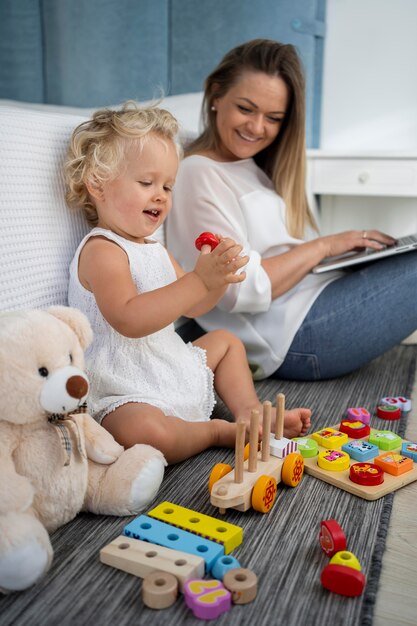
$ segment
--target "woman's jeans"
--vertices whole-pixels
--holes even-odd
[[[358,265],[356,269],[347,271],[345,275],[332,283],[319,295],[294,338],[284,362],[272,376],[292,380],[317,380],[340,376],[357,369],[401,342],[417,328],[417,252],[409,252],[363,265]]]

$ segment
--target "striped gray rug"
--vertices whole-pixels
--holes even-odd
[[[371,624],[394,494],[373,502],[366,501],[306,475],[300,486],[293,490],[280,485],[277,499],[270,513],[265,515],[250,511],[243,513],[231,510],[226,512],[225,520],[244,527],[244,541],[233,553],[243,566],[252,569],[258,574],[259,590],[256,600],[249,605],[237,606],[217,620],[218,625],[237,626],[243,624],[297,626],[301,624],[343,626],[367,626]],[[87,624],[128,626],[137,625],[173,626],[200,623],[186,607],[181,597],[168,610],[156,611],[145,608],[141,601],[141,581],[133,576],[101,564],[98,557],[99,549],[119,535],[130,518],[100,517],[82,513],[72,522],[57,531],[52,538],[55,554],[53,566],[47,575],[38,585],[22,593],[0,598],[0,622],[2,626],[82,626]],[[417,346],[398,347],[354,374],[335,380],[311,383],[267,381],[258,384],[260,398],[274,400],[278,391],[285,392],[287,406],[310,406],[313,410],[314,430],[336,423],[348,406],[365,406],[372,410],[381,397],[389,395],[410,395],[415,372]],[[367,579],[366,589],[361,597],[349,598],[329,593],[320,585],[320,574],[328,561],[318,542],[320,520],[336,518],[347,536],[348,549],[357,555]],[[167,500],[206,514],[217,516],[217,511],[210,505],[206,483],[212,466],[218,462],[233,462],[232,451],[216,449],[208,451],[178,466],[168,468],[163,486],[154,504]],[[379,422],[381,426],[405,434],[405,417],[397,423]]]

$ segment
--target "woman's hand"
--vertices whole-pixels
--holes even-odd
[[[350,251],[355,251],[367,248],[371,248],[376,250],[380,250],[385,246],[389,246],[395,244],[396,240],[392,237],[377,230],[363,231],[354,230],[347,231],[333,235],[330,235],[318,238],[317,242],[321,244],[323,258],[337,256]]]
[[[204,246],[195,266],[194,271],[199,277],[209,291],[223,287],[231,283],[238,283],[243,281],[246,275],[245,272],[236,273],[247,264],[249,260],[249,256],[240,256],[243,247],[230,238],[222,238],[217,236],[221,241],[211,252],[208,246]]]

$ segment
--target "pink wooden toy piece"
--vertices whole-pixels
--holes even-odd
[[[353,407],[347,409],[347,419],[351,421],[360,421],[367,425],[371,424],[370,423],[371,417],[370,412],[366,408],[362,407]]]
[[[191,609],[195,617],[206,620],[214,619],[231,609],[232,603],[232,594],[225,587],[221,581],[217,580],[195,579],[186,582],[184,586],[184,597],[187,607]]]

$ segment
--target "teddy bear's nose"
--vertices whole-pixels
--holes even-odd
[[[87,394],[88,390],[88,384],[85,378],[81,376],[75,375],[69,378],[66,383],[66,389],[71,398],[81,398]]]

